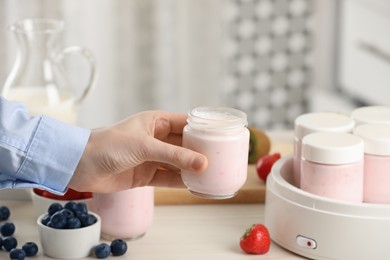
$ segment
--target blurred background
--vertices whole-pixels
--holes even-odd
[[[87,47],[94,53],[99,67],[99,76],[96,87],[81,106],[78,125],[90,128],[101,127],[143,110],[160,109],[185,113],[193,107],[204,105],[223,105],[241,109],[248,114],[249,124],[266,130],[291,129],[295,118],[302,113],[328,110],[348,113],[355,107],[365,105],[390,105],[390,1],[383,0],[209,0],[0,0],[0,84],[5,81],[14,63],[18,47],[13,35],[6,28],[22,18],[57,18],[65,21],[66,27],[61,39],[63,46],[80,45]],[[84,67],[75,66],[69,72],[74,80],[83,82]]]

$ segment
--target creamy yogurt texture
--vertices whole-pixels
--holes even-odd
[[[208,166],[205,172],[199,174],[183,171],[182,176],[184,182],[190,191],[200,196],[212,198],[228,198],[234,196],[238,190],[242,187],[246,180],[247,176],[248,161],[249,141],[249,132],[246,126],[246,115],[240,111],[227,108],[217,108],[216,110],[204,108],[194,109],[190,115],[188,123],[183,132],[183,146],[201,153],[205,155],[208,159]]]

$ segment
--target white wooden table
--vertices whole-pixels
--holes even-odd
[[[227,260],[232,259],[236,260],[245,259],[276,259],[280,260],[303,259],[303,258],[287,251],[273,243],[269,252],[264,255],[247,255],[240,250],[239,239],[247,227],[254,223],[263,223],[264,204],[227,204],[225,205],[190,205],[156,206],[154,224],[148,233],[139,240],[128,242],[128,251],[123,257],[111,257],[106,259],[123,259],[142,260],[147,259],[154,260],[159,259],[180,260],[184,259],[189,260],[211,259],[216,260],[222,259]],[[16,226],[15,236],[18,240],[20,247],[27,241],[35,241],[40,247],[35,218],[31,201],[0,200],[0,205],[7,205],[11,211],[10,221],[14,222]],[[25,258],[34,260],[53,259],[45,256],[41,251],[35,258]],[[0,251],[0,259],[9,259],[8,252]],[[93,256],[85,259],[95,259]]]

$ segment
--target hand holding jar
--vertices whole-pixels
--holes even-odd
[[[185,147],[203,154],[208,158],[208,167],[203,173],[195,174],[187,170],[182,170],[182,176],[183,180],[190,192],[201,197],[216,199],[225,199],[233,197],[246,181],[248,164],[249,136],[249,130],[246,128],[247,124],[247,117],[245,113],[235,109],[223,107],[199,107],[190,111],[188,119],[188,123],[183,132],[183,147]]]
[[[187,115],[160,111],[146,111],[130,117],[108,128],[93,130],[84,152],[69,185],[73,189],[80,191],[86,190],[91,192],[108,193],[137,187],[146,186],[185,187],[180,175],[180,170],[186,170],[196,174],[203,171],[207,166],[207,158],[200,153],[181,147],[183,127],[185,127]]]

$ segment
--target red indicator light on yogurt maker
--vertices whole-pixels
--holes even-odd
[[[316,249],[317,247],[317,243],[314,239],[310,239],[310,238],[299,235],[296,238],[296,243],[301,247],[311,249]]]

